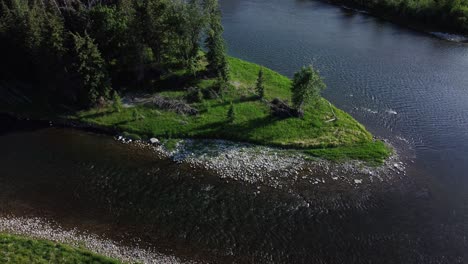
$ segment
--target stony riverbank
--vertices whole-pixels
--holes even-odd
[[[151,148],[159,155],[179,163],[185,164],[195,168],[211,171],[221,178],[228,180],[242,181],[251,184],[267,186],[280,189],[293,187],[298,184],[323,185],[337,182],[355,187],[368,184],[387,181],[406,175],[406,166],[396,152],[381,165],[374,165],[361,161],[356,160],[336,162],[315,158],[295,150],[275,148],[221,140],[205,140],[185,139],[177,140],[175,147],[168,149],[165,144],[153,143],[149,141],[133,140],[119,136],[115,139],[125,144],[132,144],[144,148]]]
[[[133,263],[164,263],[173,264],[180,263],[196,263],[194,262],[184,262],[173,256],[169,256],[155,253],[148,250],[135,247],[128,247],[107,239],[101,238],[96,235],[84,233],[77,230],[66,230],[56,224],[40,218],[12,217],[0,217],[0,232],[40,239],[44,239],[77,247],[83,247],[95,253],[120,260],[124,262]]]
[[[406,166],[394,148],[387,142],[388,146],[395,152],[380,165],[370,164],[363,161],[355,160],[335,162],[312,157],[297,150],[285,149],[221,140],[197,139],[187,139],[171,140],[173,147],[168,148],[168,144],[155,139],[145,140],[134,140],[118,134],[115,139],[120,142],[154,150],[157,155],[171,159],[176,162],[186,164],[192,167],[212,171],[221,178],[266,185],[274,188],[293,187],[296,183],[316,185],[338,182],[353,186],[358,186],[391,180],[406,175]],[[96,133],[100,133],[108,135],[119,133],[112,128],[65,119],[55,119],[50,121],[45,119],[32,121],[51,126],[68,127]],[[26,120],[30,119],[9,113],[9,116],[17,119]]]

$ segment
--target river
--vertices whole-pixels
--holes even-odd
[[[389,23],[361,13],[314,1],[272,0],[221,0],[226,41],[231,55],[264,65],[288,76],[304,65],[311,64],[320,70],[328,87],[323,96],[350,113],[376,135],[389,139],[408,160],[408,174],[399,181],[384,183],[374,188],[347,189],[332,187],[304,190],[311,205],[304,206],[304,197],[291,192],[256,186],[240,182],[229,182],[208,171],[196,170],[144,151],[118,143],[109,137],[67,129],[3,119],[0,135],[0,216],[40,217],[52,220],[64,228],[83,230],[132,246],[136,246],[179,257],[182,260],[221,263],[465,263],[468,259],[468,106],[468,46],[442,40]]]

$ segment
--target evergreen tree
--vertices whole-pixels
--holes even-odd
[[[229,109],[227,113],[227,119],[229,123],[233,123],[235,119],[235,112],[233,103],[231,102]]]
[[[105,67],[105,63],[99,51],[92,38],[86,34],[82,36],[78,34],[72,34],[74,47],[73,48],[73,61],[72,68],[77,79],[79,87],[79,93],[80,101],[86,106],[91,106],[97,103],[100,97],[109,98],[110,86],[110,82]]]
[[[307,101],[311,101],[318,100],[321,91],[326,88],[326,86],[317,71],[316,71],[310,66],[307,67],[303,67],[299,72],[295,73],[293,82],[292,87],[292,99],[293,105],[301,116],[301,113],[303,113],[303,106]]]
[[[121,112],[122,108],[123,108],[122,103],[122,102],[121,98],[117,92],[117,91],[114,90],[112,94],[112,106],[114,111],[117,112]]]
[[[172,11],[168,17],[168,23],[174,26],[174,34],[168,34],[169,43],[171,43],[169,52],[171,57],[180,59],[179,63],[193,75],[196,75],[199,67],[200,55],[200,46],[199,46],[201,35],[207,24],[207,17],[203,10],[199,0],[192,0],[187,3],[176,3],[171,6]]]
[[[208,50],[206,56],[208,63],[208,71],[216,76],[220,75],[227,82],[229,78],[229,72],[227,60],[225,52],[225,45],[224,40],[222,36],[223,31],[223,27],[221,23],[221,14],[216,0],[208,0],[205,4],[210,18],[209,21],[209,28],[207,33],[207,37],[205,43]]]
[[[214,85],[214,88],[217,94],[222,97],[224,93],[228,86],[228,84],[224,77],[220,74],[219,74]]]
[[[128,51],[128,34],[130,15],[116,5],[98,5],[91,8],[87,13],[89,20],[87,31],[89,34],[95,41],[101,52],[102,56],[109,65],[115,70],[119,70],[117,66],[118,63],[123,60],[122,57],[125,56]]]
[[[261,68],[258,73],[258,75],[256,85],[256,92],[258,97],[262,99],[263,97],[264,99],[264,81],[263,68]]]

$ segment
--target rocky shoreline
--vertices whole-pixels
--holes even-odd
[[[37,119],[31,120],[27,117],[12,113],[6,113],[6,115],[17,120],[35,122],[44,125],[70,128],[112,136],[118,141],[125,144],[131,144],[144,148],[150,148],[158,155],[192,167],[211,171],[221,178],[234,180],[254,184],[261,184],[276,188],[291,187],[298,183],[304,184],[317,185],[338,181],[353,186],[386,181],[406,175],[406,165],[398,154],[396,149],[387,141],[383,139],[393,151],[392,156],[388,157],[383,164],[376,166],[357,160],[335,162],[312,157],[295,150],[264,146],[247,143],[242,143],[225,140],[197,139],[178,139],[174,149],[169,149],[155,137],[148,140],[134,140],[126,137],[120,132],[112,128],[66,119]]]
[[[31,120],[27,117],[11,113],[5,113],[10,117],[18,120],[34,122],[44,125],[70,128],[112,136],[121,143],[134,145],[144,148],[150,148],[158,155],[189,166],[195,168],[211,171],[223,179],[241,181],[253,184],[263,184],[274,188],[293,187],[296,183],[315,185],[338,181],[352,186],[356,186],[378,182],[388,181],[406,175],[406,165],[398,154],[396,149],[387,141],[383,139],[393,151],[392,156],[388,157],[383,164],[376,166],[357,160],[335,162],[312,157],[295,150],[264,146],[247,143],[242,143],[225,140],[197,139],[178,139],[174,149],[169,149],[155,137],[148,140],[134,140],[126,137],[118,131],[112,128],[66,119],[37,119]]]
[[[353,187],[392,180],[406,175],[406,166],[395,151],[382,165],[374,166],[362,161],[355,160],[339,162],[334,162],[309,156],[296,150],[283,149],[222,140],[192,139],[179,139],[174,149],[169,149],[154,138],[147,141],[129,139],[122,136],[116,136],[116,140],[124,144],[131,144],[143,148],[150,148],[159,156],[170,159],[175,162],[187,165],[192,168],[210,171],[222,179],[240,181],[255,185],[262,185],[279,189],[290,189],[302,185],[321,185],[338,182]]]
[[[150,250],[134,247],[128,247],[107,239],[101,238],[96,235],[84,233],[74,229],[70,230],[66,230],[56,224],[41,218],[33,218],[6,216],[8,217],[0,217],[0,232],[28,237],[34,239],[43,239],[76,247],[81,247],[101,255],[120,260],[126,263],[135,263],[135,262],[152,264],[161,263],[173,264],[182,263],[196,263],[194,262],[185,262],[173,256],[169,256],[155,253]]]

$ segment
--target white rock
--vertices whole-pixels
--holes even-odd
[[[156,138],[150,138],[150,143],[153,144],[158,144],[161,142]]]
[[[361,184],[362,183],[362,179],[354,179],[354,183],[357,184]]]

